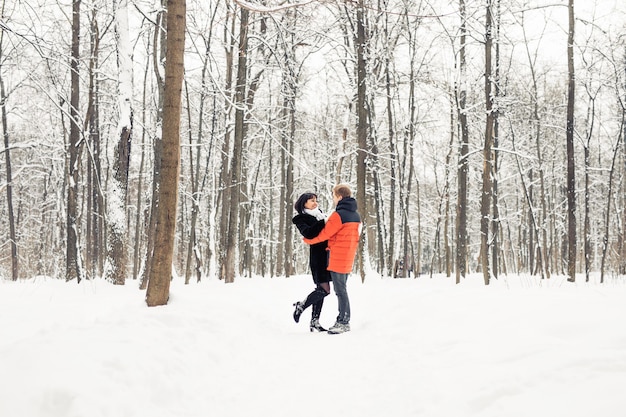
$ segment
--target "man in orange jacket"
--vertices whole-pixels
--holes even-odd
[[[356,200],[352,196],[352,192],[349,186],[344,184],[338,184],[333,189],[333,202],[335,206],[335,210],[329,217],[324,227],[317,237],[310,239],[304,238],[303,241],[308,244],[314,244],[328,240],[329,261],[327,268],[330,272],[334,290],[337,296],[339,313],[335,324],[327,332],[333,334],[343,333],[350,330],[350,305],[347,290],[347,279],[352,270],[360,236],[361,220],[357,210]]]

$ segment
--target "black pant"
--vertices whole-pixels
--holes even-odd
[[[303,310],[312,305],[312,319],[318,319],[320,316],[323,304],[324,298],[329,294],[318,284],[314,291],[309,294],[306,299],[303,308]]]

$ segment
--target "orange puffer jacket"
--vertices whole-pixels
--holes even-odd
[[[313,244],[328,240],[328,245],[329,257],[328,270],[339,273],[351,273],[358,245],[361,223],[359,214],[356,211],[357,207],[356,200],[351,197],[343,197],[337,204],[336,210],[330,215],[326,224],[318,236],[312,239],[308,239],[304,238],[303,241],[308,244]]]

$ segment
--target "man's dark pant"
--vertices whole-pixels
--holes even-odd
[[[337,322],[344,324],[349,324],[350,318],[350,306],[349,299],[347,291],[347,284],[348,274],[338,273],[331,271],[330,272],[332,279],[334,290],[336,294],[338,300],[338,304],[339,314],[337,318]]]

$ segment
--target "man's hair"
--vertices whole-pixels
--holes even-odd
[[[343,198],[350,197],[352,197],[352,192],[349,186],[345,184],[338,184],[333,188],[333,192],[334,194]]]

